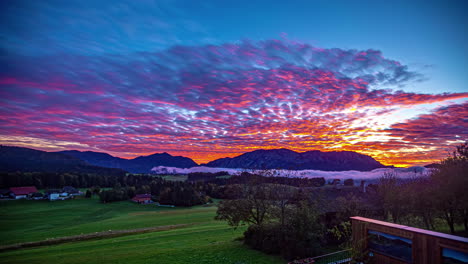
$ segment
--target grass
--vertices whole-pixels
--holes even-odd
[[[187,175],[157,175],[154,177],[158,177],[162,178],[167,181],[186,181],[188,177]]]
[[[23,242],[36,241],[51,238],[103,231],[140,228],[174,224],[180,224],[189,222],[196,223],[207,221],[214,212],[215,208],[195,207],[190,209],[180,208],[175,209],[158,207],[151,205],[139,205],[127,201],[114,203],[104,204],[99,203],[96,197],[92,199],[80,199],[61,201],[29,201],[25,200],[0,202],[0,227],[1,245]],[[172,213],[167,214],[168,210]]]
[[[138,205],[127,201],[107,204],[99,203],[97,198],[50,202],[46,201],[0,201],[0,229],[1,245],[5,245],[22,242],[38,241],[50,238],[84,234],[112,230],[132,229],[180,224],[190,224],[175,229],[139,234],[67,243],[57,245],[8,251],[0,253],[0,263],[189,263],[285,263],[280,257],[267,255],[248,248],[236,239],[242,235],[243,229],[232,230],[225,222],[212,220],[216,210],[215,206],[208,207],[200,206],[189,208],[162,208],[151,205]]]
[[[222,176],[218,176],[215,178],[222,179],[228,179],[232,177],[231,175],[224,175]]]

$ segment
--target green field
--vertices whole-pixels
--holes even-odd
[[[189,208],[162,208],[151,205],[138,205],[127,201],[107,204],[98,203],[97,198],[50,202],[46,201],[0,201],[0,245],[6,245],[102,231],[130,229],[180,224],[189,225],[170,230],[76,242],[70,242],[58,245],[7,251],[0,253],[0,263],[160,263],[285,263],[280,257],[267,255],[248,248],[236,239],[242,235],[243,229],[232,230],[225,222],[212,220],[216,210],[215,206],[206,207],[200,206]]]
[[[153,177],[158,177],[162,178],[167,181],[186,181],[188,177],[187,175],[156,175]]]

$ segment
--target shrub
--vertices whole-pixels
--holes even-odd
[[[347,186],[354,186],[354,180],[352,179],[347,179],[344,181],[344,185]]]

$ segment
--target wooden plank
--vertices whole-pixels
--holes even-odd
[[[351,217],[352,224],[353,238],[354,241],[361,241],[359,245],[364,245],[367,249],[368,230],[372,230],[388,234],[402,237],[410,239],[412,242],[412,258],[414,264],[442,264],[442,249],[447,248],[468,253],[468,238],[462,237],[416,228],[386,222],[362,217]],[[398,264],[405,263],[404,261],[385,255],[375,252],[374,263],[391,264]]]
[[[406,226],[387,222],[382,221],[378,220],[361,217],[351,217],[351,219],[368,223],[372,223],[377,225],[380,226],[384,226],[386,227],[399,229],[414,233],[418,233],[431,236],[443,238],[451,240],[458,241],[464,243],[468,243],[468,238],[437,232],[423,229]]]
[[[408,264],[407,262],[401,261],[397,259],[384,255],[374,252],[373,251],[374,256],[371,259],[371,263],[376,264]]]

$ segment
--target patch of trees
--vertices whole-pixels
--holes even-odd
[[[62,173],[40,172],[21,172],[0,172],[0,188],[6,188],[20,186],[35,186],[39,189],[48,188],[60,188],[67,185],[76,187],[85,188],[93,186],[111,187],[118,183],[123,185],[127,185],[127,182],[130,183],[141,181],[147,181],[150,179],[143,178],[139,178],[136,176],[126,176],[125,174],[107,175],[88,173],[78,173],[68,172]]]
[[[299,187],[319,187],[324,186],[326,182],[323,177],[311,178],[288,177],[284,177],[276,176],[276,173],[269,171],[265,171],[261,174],[256,174],[247,172],[243,172],[239,175],[226,178],[220,178],[220,177],[228,174],[224,172],[214,173],[193,173],[189,174],[188,181],[203,181],[213,183],[218,185],[244,184],[253,182],[260,183],[279,184],[292,186]]]
[[[44,172],[21,172],[0,172],[0,188],[6,188],[20,186],[35,186],[39,189],[50,188],[60,188],[64,186],[73,186],[79,188],[88,188],[93,186],[112,187],[119,183],[122,186],[137,186],[148,185],[153,181],[161,179],[153,175],[137,174],[129,174],[105,175],[89,173],[78,173],[68,172],[64,173]],[[242,184],[250,182],[273,184],[279,184],[300,187],[319,187],[325,184],[325,178],[296,178],[267,176],[254,174],[245,172],[238,176],[233,176],[229,178],[223,177],[227,175],[226,171],[216,173],[192,173],[188,175],[188,180],[192,185],[194,190],[205,193],[210,196],[216,198],[226,198],[224,186]],[[183,192],[188,192],[185,188]]]
[[[345,180],[344,181],[344,185],[347,186],[354,186],[354,180],[352,179],[347,179]]]
[[[203,204],[211,200],[206,194],[206,190],[211,193],[215,193],[216,187],[211,184],[186,182],[166,181],[159,177],[155,177],[151,175],[135,174],[116,175],[110,176],[85,173],[57,173],[35,172],[15,172],[13,173],[0,173],[0,188],[6,188],[18,186],[35,186],[39,189],[50,188],[61,188],[64,186],[73,186],[79,188],[90,188],[96,186],[107,187],[113,187],[113,190],[99,191],[89,191],[92,193],[99,193],[102,202],[111,202],[125,200],[132,198],[136,194],[151,193],[157,201],[163,204],[167,204],[179,206],[190,206]]]
[[[244,234],[244,240],[246,244],[255,249],[271,254],[279,254],[287,259],[299,259],[320,254],[322,245],[322,237],[325,230],[323,225],[318,220],[317,213],[308,202],[305,201],[287,209],[288,216],[284,218],[282,223],[272,221],[259,225],[251,225]]]
[[[133,197],[129,192],[130,187],[123,188],[119,187],[118,188],[114,188],[110,190],[104,190],[99,193],[100,202],[105,203],[128,200]]]
[[[137,194],[151,194],[153,200],[163,204],[179,206],[191,206],[203,204],[211,202],[211,198],[206,195],[202,192],[198,191],[194,185],[188,182],[165,181],[164,179],[158,178],[154,178],[148,185],[132,186],[126,186],[122,187],[118,182],[112,190],[104,190],[99,193],[100,201],[104,203],[126,200],[133,198]]]
[[[181,186],[167,187],[163,188],[159,195],[158,201],[162,204],[167,204],[179,206],[191,206],[196,205],[205,204],[212,201],[210,197],[206,195],[201,192],[196,191],[191,185],[184,185],[186,186]]]
[[[229,173],[224,171],[220,171],[222,172],[211,173],[207,172],[197,172],[189,173],[187,179],[187,181],[192,181],[190,182],[197,181],[212,181],[218,178],[219,177],[225,176],[229,176]]]
[[[268,253],[279,254],[287,259],[299,259],[320,254],[323,246],[333,243],[337,244],[342,242],[333,239],[329,239],[326,215],[327,210],[319,198],[316,190],[295,187],[286,185],[265,183],[252,183],[233,185],[226,187],[227,195],[232,192],[230,199],[225,199],[219,203],[215,219],[227,221],[228,224],[236,228],[242,225],[247,225],[248,227],[244,234],[244,243],[255,249]]]
[[[71,172],[61,173],[37,172],[0,172],[0,188],[6,188],[20,186],[35,186],[39,189],[48,188],[60,188],[67,185],[82,188],[88,188],[93,186],[112,187],[119,183],[122,186],[134,186],[149,185],[150,182],[160,180],[160,178],[151,175],[139,174],[125,174],[107,175],[87,173],[75,173]]]
[[[116,184],[125,175],[105,175],[90,173],[76,173],[70,172],[62,173],[40,172],[2,172],[0,175],[0,188],[5,188],[19,186],[35,186],[40,189],[47,188],[60,188],[64,186],[85,187],[97,186],[110,187]]]
[[[219,203],[216,219],[226,221],[233,227],[244,225],[248,226],[244,234],[244,242],[251,247],[269,253],[280,254],[287,259],[298,259],[321,254],[320,250],[326,245],[349,245],[351,230],[349,218],[356,215],[430,229],[439,229],[442,220],[453,234],[457,225],[465,227],[464,235],[468,235],[468,193],[465,188],[468,184],[468,143],[458,146],[456,151],[437,166],[432,173],[422,177],[402,180],[393,173],[385,173],[376,185],[368,185],[365,193],[357,191],[359,187],[342,189],[332,188],[306,188],[276,183],[274,179],[255,175],[248,180],[241,177],[232,177],[231,184],[221,186],[216,190],[225,199]],[[347,185],[354,185],[353,181],[346,181]]]
[[[468,143],[463,143],[453,152],[451,156],[441,161],[439,165],[433,168],[433,172],[425,177],[416,178],[404,181],[400,181],[394,173],[385,174],[380,180],[376,188],[376,197],[375,201],[383,207],[383,219],[397,223],[420,227],[433,230],[437,228],[437,221],[443,219],[451,233],[455,233],[455,229],[456,225],[462,225],[465,230],[464,235],[468,235],[468,194],[467,190],[468,182]]]

